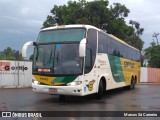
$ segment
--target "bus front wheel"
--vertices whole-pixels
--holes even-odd
[[[96,94],[96,98],[101,99],[103,96],[103,81],[101,79],[99,85],[98,89],[98,93]]]
[[[59,95],[59,101],[65,101],[66,97],[65,95]]]

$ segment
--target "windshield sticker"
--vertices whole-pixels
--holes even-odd
[[[60,47],[60,44],[56,44],[56,49],[60,49],[61,45]]]

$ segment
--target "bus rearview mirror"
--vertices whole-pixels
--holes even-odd
[[[79,47],[79,57],[85,57],[86,55],[86,51],[85,53],[86,49],[86,38],[85,38],[81,40]]]
[[[25,58],[26,58],[27,47],[28,48],[30,46],[35,46],[36,44],[36,42],[30,41],[28,42],[27,42],[23,45],[22,52],[22,57]]]

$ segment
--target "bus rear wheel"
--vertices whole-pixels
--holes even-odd
[[[96,97],[97,99],[101,99],[103,96],[104,91],[103,88],[103,81],[101,79],[99,85],[98,89],[98,93],[96,93]]]
[[[134,77],[132,77],[130,87],[129,85],[130,90],[135,88],[136,80],[135,81]]]

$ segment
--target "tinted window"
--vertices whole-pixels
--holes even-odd
[[[91,59],[92,56],[91,49],[87,48],[86,51],[85,65],[85,71],[88,72],[91,70],[92,64],[92,57]]]
[[[115,45],[113,39],[111,37],[108,42],[108,53],[112,55],[113,55],[115,49],[114,48]]]
[[[85,36],[85,32],[86,30],[82,28],[76,28],[72,29],[71,28],[67,29],[61,29],[51,30],[39,32],[41,33],[39,34],[37,42],[43,43],[46,42],[61,42],[76,41],[81,41]]]
[[[95,62],[96,55],[97,45],[97,31],[93,29],[89,29],[87,35],[87,46],[86,44],[87,49],[90,49],[91,50],[91,54],[92,58],[90,59],[92,59],[92,63],[90,71],[92,69]],[[89,71],[85,69],[85,73],[88,73]],[[87,55],[86,58],[88,57]]]
[[[108,36],[103,33],[99,32],[98,37],[98,52],[101,53],[108,53]]]
[[[79,44],[48,44],[46,45],[40,45],[36,46],[34,55],[33,73],[44,74],[44,73],[49,75],[73,75],[82,74],[82,64],[83,60],[79,57],[79,50],[77,49],[79,46]]]
[[[111,37],[108,41],[108,54],[110,54],[116,56],[121,57],[132,60],[139,61],[140,61],[140,52],[130,47],[129,46],[122,43],[112,38]]]

